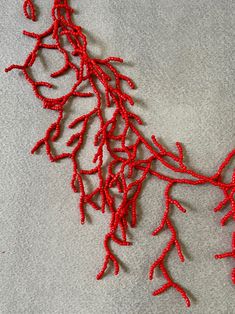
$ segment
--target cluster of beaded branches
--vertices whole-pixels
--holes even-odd
[[[131,111],[130,106],[134,104],[133,98],[124,91],[122,83],[127,83],[131,89],[135,87],[131,79],[121,73],[114,64],[123,62],[122,58],[110,57],[104,59],[92,58],[87,51],[87,39],[81,27],[76,25],[72,20],[73,9],[69,6],[69,0],[54,0],[51,12],[52,23],[49,28],[39,34],[23,30],[23,34],[35,40],[35,46],[21,65],[14,64],[6,68],[6,72],[16,69],[20,70],[31,87],[36,97],[42,102],[43,108],[52,110],[58,114],[57,119],[48,127],[43,138],[38,141],[32,150],[32,154],[44,146],[50,162],[57,162],[63,159],[71,160],[72,169],[71,187],[73,191],[80,194],[79,204],[81,223],[84,224],[86,218],[85,211],[89,206],[102,213],[109,211],[110,217],[109,230],[105,236],[103,244],[105,253],[103,265],[97,275],[97,279],[102,279],[109,263],[113,263],[115,276],[119,273],[119,262],[110,247],[111,240],[122,246],[132,245],[127,239],[127,229],[135,227],[137,222],[137,200],[142,190],[143,184],[150,176],[165,182],[164,203],[164,213],[160,224],[152,233],[152,237],[167,229],[171,236],[161,254],[152,264],[149,271],[149,280],[153,279],[154,273],[157,267],[167,282],[152,293],[155,297],[172,287],[185,299],[186,305],[190,307],[190,301],[184,289],[172,279],[166,266],[166,260],[171,250],[176,249],[181,262],[184,258],[174,225],[170,215],[173,207],[185,214],[185,208],[172,195],[173,188],[177,185],[196,185],[210,184],[222,192],[223,198],[214,209],[215,213],[225,208],[229,208],[221,221],[222,227],[230,219],[235,221],[235,169],[230,182],[225,182],[223,175],[235,154],[235,149],[229,153],[212,176],[206,176],[189,169],[184,161],[183,149],[180,143],[176,143],[177,153],[173,153],[161,145],[153,135],[150,141],[145,138],[138,129],[138,125],[142,124],[141,118]],[[50,75],[53,79],[69,71],[73,71],[76,78],[69,92],[58,98],[50,98],[43,95],[41,87],[50,88],[54,87],[51,83],[35,80],[30,70],[38,56],[38,51],[52,49],[58,52],[64,60],[64,66]],[[69,125],[65,124],[64,110],[70,98],[94,97],[94,108],[89,112],[79,116]],[[89,127],[95,123],[99,125],[93,141],[96,152],[93,157],[93,166],[89,169],[83,169],[80,152],[87,142],[86,134]],[[65,143],[71,149],[56,155],[54,147],[55,142],[62,139],[61,133],[62,123],[64,128],[74,129],[74,133]],[[25,0],[23,7],[25,16],[35,22],[36,14],[32,0]],[[232,236],[232,248],[231,252],[215,255],[216,258],[235,257],[235,231]],[[96,177],[97,185],[93,190],[89,190],[86,184],[86,178],[91,176]],[[104,111],[108,108],[112,108],[112,116],[107,118]],[[82,87],[85,82],[91,91],[86,92],[82,91]],[[235,268],[233,268],[231,276],[235,285]],[[164,171],[159,170],[159,166],[168,170],[169,175],[164,174]],[[146,157],[141,157],[140,151],[144,151]],[[70,48],[61,43],[66,40]],[[50,43],[46,42],[50,38]]]

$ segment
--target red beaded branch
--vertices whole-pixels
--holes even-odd
[[[25,17],[33,21],[36,21],[36,17],[35,8],[32,0],[25,0],[23,6],[23,10]]]
[[[230,257],[235,258],[235,232],[233,232],[232,241],[232,248],[231,252],[227,252],[222,254],[219,254],[215,255],[216,260],[217,259],[221,259]],[[231,272],[231,276],[233,284],[235,284],[235,268],[233,268]]]
[[[176,248],[180,261],[185,261],[171,216],[172,207],[177,207],[181,212],[186,213],[185,208],[175,199],[171,196],[174,186],[180,184],[195,185],[210,184],[218,188],[223,193],[224,198],[213,211],[217,212],[230,203],[230,208],[221,221],[222,227],[230,219],[235,221],[235,203],[234,199],[235,185],[235,170],[230,182],[224,182],[223,174],[235,154],[235,150],[231,151],[223,161],[214,175],[210,176],[205,176],[190,169],[184,163],[183,149],[180,143],[176,143],[177,153],[173,153],[164,148],[152,135],[151,142],[147,141],[136,126],[142,124],[141,118],[131,111],[129,106],[134,104],[133,98],[122,89],[125,82],[133,89],[134,85],[131,79],[124,75],[113,65],[115,62],[122,63],[122,59],[115,57],[109,57],[105,59],[92,58],[87,52],[87,40],[80,26],[74,24],[71,17],[73,10],[69,5],[67,0],[55,0],[51,11],[52,23],[48,29],[40,34],[24,31],[23,34],[34,39],[36,43],[22,65],[14,64],[7,68],[6,72],[15,69],[20,70],[32,88],[35,95],[42,103],[44,108],[57,112],[57,119],[48,127],[43,138],[38,141],[31,152],[35,153],[40,147],[45,146],[46,152],[51,162],[56,162],[63,159],[71,159],[72,168],[71,189],[80,193],[79,207],[80,211],[81,223],[84,224],[86,217],[85,212],[87,205],[103,213],[108,211],[111,215],[109,229],[104,238],[104,245],[105,255],[103,265],[96,278],[101,280],[109,263],[113,263],[115,276],[119,273],[119,262],[110,247],[112,241],[121,246],[128,246],[132,244],[127,240],[127,228],[136,226],[137,220],[137,201],[144,183],[148,177],[153,176],[167,183],[164,194],[165,204],[165,210],[160,224],[151,234],[155,236],[166,228],[170,232],[171,237],[158,259],[153,262],[149,271],[149,279],[152,280],[156,267],[160,270],[166,281],[161,287],[153,292],[154,297],[160,294],[173,287],[184,298],[186,305],[190,307],[190,301],[184,289],[172,279],[166,267],[166,262],[169,252]],[[52,83],[41,81],[36,81],[31,74],[30,69],[34,64],[38,56],[38,51],[52,49],[59,52],[64,61],[64,67],[51,74],[52,79],[60,76],[70,70],[74,72],[76,79],[69,92],[58,98],[50,98],[43,95],[40,87],[53,88]],[[71,98],[92,97],[96,100],[93,108],[87,113],[78,117],[67,126],[63,111]],[[94,138],[94,145],[96,152],[93,157],[93,166],[89,169],[84,169],[79,153],[86,146],[87,140],[86,135],[90,126],[94,124],[97,119],[99,128]],[[62,127],[77,130],[65,143],[71,150],[56,154],[53,144],[62,138]],[[26,17],[35,20],[35,11],[31,1],[24,1],[24,12]],[[88,189],[86,182],[89,177],[97,177],[97,185],[92,191]],[[216,258],[234,257],[235,237],[233,233],[232,252],[216,256]],[[172,172],[168,176],[158,169],[159,164]],[[106,112],[109,107],[113,109],[111,118],[106,118]],[[62,42],[65,38],[70,45],[70,50],[65,48]],[[90,92],[82,92],[85,82],[90,88]],[[47,38],[53,39],[53,43],[46,43]],[[141,158],[140,153],[144,148],[145,156]],[[235,270],[233,268],[232,277],[233,283]],[[27,11],[30,6],[31,16]],[[72,61],[77,57],[77,62]]]

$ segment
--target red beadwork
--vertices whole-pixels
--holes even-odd
[[[231,252],[227,252],[222,254],[219,254],[215,255],[216,260],[217,259],[221,259],[231,257],[235,259],[235,232],[233,232],[232,241],[232,248]],[[231,278],[234,285],[235,283],[235,268],[233,268],[231,274]],[[233,216],[234,218],[234,215]]]
[[[154,297],[173,287],[184,299],[187,306],[190,306],[190,301],[184,289],[171,278],[166,267],[166,260],[170,251],[175,247],[182,262],[184,258],[170,214],[173,206],[177,207],[182,213],[186,212],[185,208],[170,195],[175,185],[181,184],[194,185],[210,184],[222,191],[224,198],[213,211],[218,212],[226,205],[230,204],[231,208],[221,221],[222,226],[230,219],[235,220],[235,203],[234,199],[235,187],[235,171],[230,183],[223,182],[222,174],[235,154],[235,150],[231,151],[221,164],[215,174],[211,176],[206,176],[189,169],[184,162],[182,145],[176,142],[177,153],[168,152],[152,135],[152,142],[147,141],[136,126],[143,121],[127,107],[134,104],[133,98],[123,91],[122,82],[126,82],[132,89],[135,85],[130,78],[121,74],[113,64],[117,62],[122,63],[122,58],[110,57],[102,60],[91,58],[87,50],[87,40],[80,26],[75,25],[72,21],[71,15],[73,11],[66,0],[55,0],[51,12],[52,18],[52,24],[47,30],[40,34],[24,31],[23,34],[36,40],[35,46],[22,65],[12,65],[6,69],[6,73],[13,69],[21,70],[26,80],[31,86],[36,97],[41,100],[44,108],[52,110],[58,113],[56,121],[49,126],[43,138],[38,141],[32,150],[32,154],[44,145],[48,156],[52,163],[66,158],[71,160],[73,172],[71,182],[71,187],[74,192],[80,192],[79,206],[82,225],[85,221],[85,206],[89,205],[103,213],[108,209],[111,214],[109,232],[105,235],[104,242],[105,257],[103,265],[96,279],[101,279],[107,268],[109,262],[113,262],[115,275],[119,274],[119,262],[111,250],[109,244],[111,240],[122,246],[128,246],[132,244],[126,240],[128,227],[135,227],[137,222],[136,205],[144,182],[150,175],[167,183],[164,194],[165,202],[165,209],[161,223],[152,233],[154,237],[165,228],[169,230],[171,237],[158,259],[153,262],[149,271],[149,277],[152,281],[155,268],[159,269],[167,282],[153,292]],[[51,74],[52,79],[62,75],[69,70],[75,71],[76,81],[69,92],[58,98],[50,98],[43,96],[39,88],[43,86],[47,88],[53,88],[52,83],[36,81],[31,75],[30,70],[38,56],[38,50],[53,49],[60,53],[64,60],[64,67]],[[73,146],[71,152],[64,152],[58,155],[52,153],[53,144],[60,138],[63,120],[64,108],[72,97],[93,97],[97,100],[93,109],[88,113],[78,117],[67,127],[73,129],[80,125],[80,131],[75,132],[67,141],[67,146]],[[99,129],[94,139],[94,146],[98,148],[93,159],[94,166],[90,169],[83,169],[78,153],[85,144],[86,133],[94,118],[99,118]],[[35,12],[32,0],[24,1],[24,12],[26,17],[35,20]],[[97,176],[97,185],[93,191],[86,191],[85,176]],[[216,258],[235,257],[235,233],[233,233],[232,252],[216,255]],[[171,171],[171,175],[166,175],[153,168],[156,162]],[[113,115],[110,119],[105,118],[104,111],[106,107],[114,107]],[[66,38],[72,49],[72,53],[61,45],[61,37]],[[89,84],[91,92],[85,93],[78,90],[84,82]],[[108,171],[104,171],[104,151],[109,153],[109,162],[106,166]],[[140,147],[144,149],[148,157],[140,159],[138,154]],[[43,39],[50,37],[54,40],[54,44],[46,44]],[[127,143],[130,133],[135,136],[132,144]],[[123,200],[116,207],[116,198],[121,195]],[[79,65],[73,62],[71,56],[77,56]],[[118,130],[120,120],[124,125],[122,131]],[[235,268],[232,272],[232,279],[235,284]],[[179,173],[185,177],[182,178],[175,177]],[[101,85],[106,97],[102,97]],[[116,234],[121,231],[122,239]],[[127,218],[130,213],[131,221]],[[116,195],[112,192],[115,188]]]
[[[33,21],[36,21],[36,16],[35,9],[33,3],[33,1],[31,0],[25,0],[23,5],[23,9],[25,17]]]

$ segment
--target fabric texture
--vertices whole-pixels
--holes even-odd
[[[91,314],[140,313],[218,313],[233,314],[235,305],[234,290],[230,280],[232,261],[214,259],[214,254],[231,250],[232,223],[222,228],[218,225],[222,214],[211,211],[222,197],[214,187],[180,187],[174,192],[188,210],[186,216],[175,211],[174,219],[187,261],[181,264],[175,252],[171,254],[168,263],[172,275],[187,291],[192,302],[191,309],[186,309],[183,301],[173,289],[155,298],[151,294],[163,281],[157,274],[152,282],[148,281],[148,268],[161,251],[170,234],[164,233],[157,237],[151,237],[151,233],[160,221],[163,211],[163,185],[160,181],[149,179],[139,200],[137,228],[131,231],[130,237],[134,244],[132,247],[114,248],[122,262],[122,269],[117,278],[112,275],[112,271],[99,282],[95,277],[102,264],[104,253],[102,243],[109,221],[106,215],[89,210],[89,220],[84,226],[80,226],[77,206],[78,196],[72,193],[69,183],[71,172],[69,163],[50,164],[44,151],[34,156],[30,156],[30,150],[54,118],[52,113],[42,109],[29,87],[18,72],[7,74],[1,72],[1,102],[0,121],[1,162],[0,209],[1,221],[0,254],[0,294],[1,314],[41,313]],[[135,110],[146,122],[142,129],[148,139],[153,133],[168,147],[173,149],[176,141],[182,142],[186,151],[188,164],[196,170],[209,175],[215,171],[222,160],[234,146],[235,131],[234,122],[234,67],[235,3],[231,0],[222,1],[216,0],[183,1],[167,0],[115,0],[72,0],[71,5],[76,9],[75,20],[85,29],[89,42],[89,49],[93,55],[103,57],[112,55],[122,57],[126,61],[121,70],[134,79],[138,89],[131,92],[136,101]],[[20,34],[23,29],[39,32],[49,25],[51,1],[35,2],[40,13],[38,22],[34,24],[24,18],[20,1],[3,1],[1,13],[1,43],[2,69],[11,64],[22,62],[34,42]],[[40,55],[41,63],[36,75],[42,80],[47,79],[52,71],[61,67],[61,61],[56,54]],[[58,96],[61,90],[65,90],[70,78],[69,74],[58,81],[58,88],[52,92]],[[72,115],[87,109],[85,101],[80,104],[72,103],[68,113]]]

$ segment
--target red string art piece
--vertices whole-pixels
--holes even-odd
[[[103,265],[97,275],[97,279],[102,279],[109,263],[113,263],[115,276],[119,273],[119,262],[110,247],[111,240],[121,246],[128,246],[132,244],[127,240],[127,229],[135,227],[137,222],[137,201],[143,187],[143,183],[151,176],[166,183],[164,195],[165,208],[160,225],[152,233],[152,237],[167,229],[171,236],[161,254],[152,264],[149,271],[149,279],[152,280],[155,270],[159,269],[166,282],[159,288],[152,293],[155,297],[171,288],[175,289],[183,298],[187,306],[190,306],[190,301],[184,289],[172,279],[166,266],[166,260],[170,252],[175,248],[182,263],[184,258],[174,225],[170,215],[174,207],[183,213],[187,211],[172,195],[173,188],[177,185],[196,185],[210,184],[222,192],[223,198],[213,211],[218,212],[229,204],[229,209],[221,221],[222,227],[229,220],[235,220],[235,169],[230,182],[224,182],[223,175],[235,154],[235,149],[229,153],[212,176],[206,176],[188,168],[184,161],[184,155],[182,146],[178,141],[176,145],[177,153],[171,152],[161,145],[154,135],[148,141],[137,128],[142,124],[141,118],[131,111],[129,105],[135,105],[132,97],[123,91],[123,83],[127,83],[132,90],[135,86],[131,79],[121,73],[114,64],[123,62],[122,58],[110,57],[104,59],[92,58],[87,51],[87,39],[81,27],[73,23],[72,18],[73,9],[69,5],[68,0],[54,0],[51,12],[52,22],[49,28],[39,34],[23,30],[23,34],[35,40],[34,47],[27,57],[22,65],[14,64],[6,68],[6,72],[16,69],[20,70],[31,87],[36,97],[42,102],[43,108],[51,110],[57,113],[57,119],[48,127],[43,138],[38,141],[31,151],[33,154],[44,146],[50,162],[57,162],[63,159],[71,159],[72,169],[71,188],[75,193],[80,192],[79,207],[80,211],[81,223],[84,224],[86,207],[92,207],[95,211],[107,212],[111,214],[109,229],[104,239],[104,249],[105,253]],[[54,87],[50,82],[36,81],[29,70],[34,64],[40,50],[48,51],[50,49],[57,51],[64,60],[64,67],[51,74],[52,79],[58,77],[70,70],[74,72],[76,79],[70,90],[62,96],[55,98],[45,97],[41,91],[41,87],[50,88]],[[93,109],[87,113],[79,116],[65,128],[76,130],[66,143],[71,152],[65,151],[59,154],[54,153],[53,144],[61,138],[62,123],[64,123],[64,108],[71,98],[78,99],[82,97],[93,97],[95,101]],[[79,153],[86,144],[86,135],[90,126],[94,124],[94,120],[98,120],[98,130],[94,138],[94,145],[96,152],[93,157],[93,167],[89,169],[84,169]],[[35,11],[32,1],[26,0],[24,4],[24,13],[26,17],[35,20]],[[91,176],[97,178],[97,185],[92,191],[87,189],[86,178]],[[235,258],[235,232],[233,235],[232,252],[216,255],[216,258],[230,257]],[[107,118],[104,111],[108,108],[113,108],[112,116]],[[90,92],[83,92],[82,87],[85,82],[90,88]],[[169,175],[164,174],[156,165],[160,165],[168,171]],[[71,48],[66,48],[62,43],[65,39]],[[232,280],[235,284],[235,268],[232,272]],[[141,158],[140,153],[143,149],[146,156]],[[49,38],[50,44],[44,41]],[[76,56],[77,63],[73,62]]]

